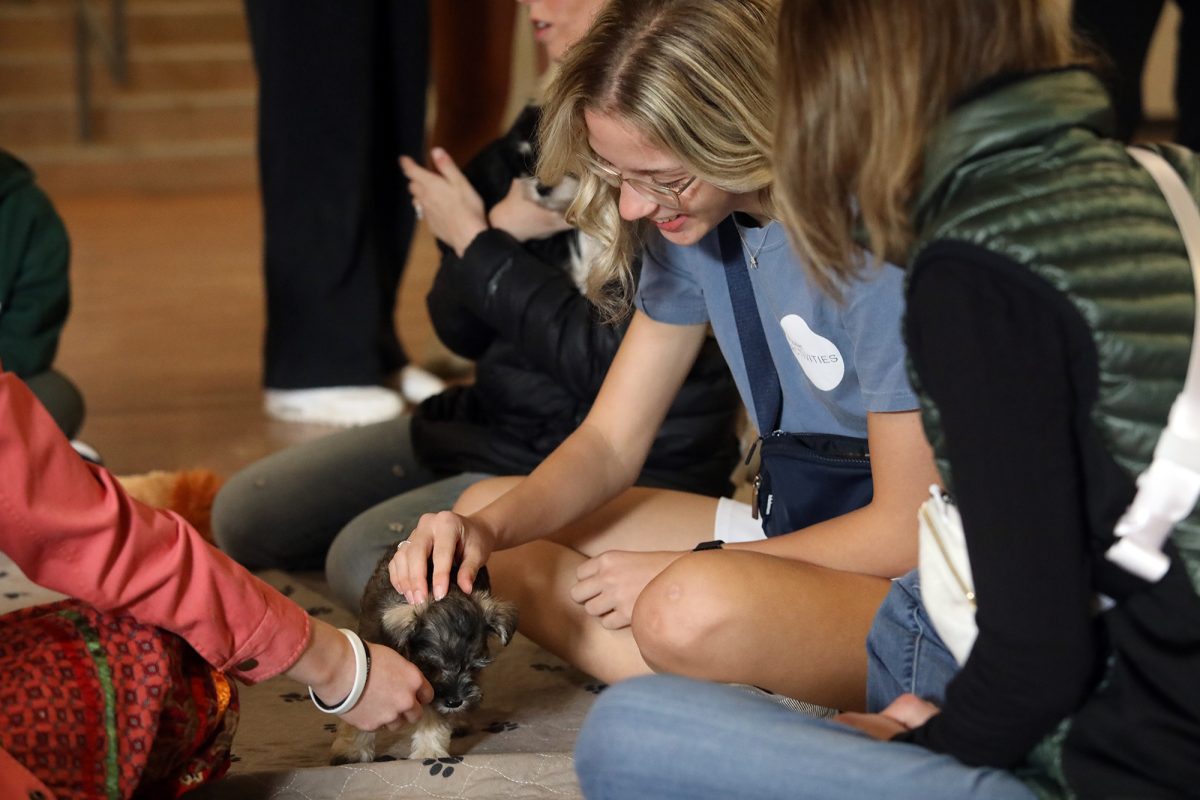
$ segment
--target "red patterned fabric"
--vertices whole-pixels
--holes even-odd
[[[229,750],[237,718],[237,697],[234,685],[211,667],[178,636],[127,617],[102,613],[76,600],[17,611],[0,619],[0,746],[50,788],[58,798],[89,798],[174,797],[224,774],[229,765]]]

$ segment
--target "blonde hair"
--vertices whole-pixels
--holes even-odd
[[[864,226],[872,252],[884,258],[903,263],[913,238],[908,207],[919,181],[925,145],[934,129],[965,94],[993,76],[1062,67],[1080,59],[1070,30],[1070,0],[782,0],[779,39],[779,111],[776,124],[777,204],[795,247],[828,291],[853,278],[864,262],[854,236],[856,224]]]
[[[620,119],[643,135],[650,144],[679,158],[687,170],[720,189],[736,193],[761,192],[765,207],[772,210],[770,157],[775,95],[773,90],[776,22],[776,0],[611,0],[596,18],[587,35],[570,49],[547,92],[540,128],[539,179],[552,186],[569,174],[580,178],[579,192],[567,212],[567,220],[600,242],[588,276],[586,293],[609,320],[627,315],[633,290],[631,268],[639,246],[640,224],[621,221],[618,210],[619,190],[610,186],[585,167],[591,155],[584,111]]]

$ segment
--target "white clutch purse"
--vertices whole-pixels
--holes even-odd
[[[977,635],[975,616],[976,602],[972,575],[961,518],[950,498],[936,484],[930,487],[931,498],[919,508],[919,571],[922,602],[939,636],[961,666],[965,663]]]

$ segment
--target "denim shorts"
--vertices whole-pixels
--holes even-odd
[[[869,712],[877,712],[886,707],[900,694],[911,693],[937,705],[942,703],[946,686],[959,668],[955,659],[940,639],[921,602],[918,571],[914,570],[895,581],[877,613],[867,640],[868,663],[867,707]]]

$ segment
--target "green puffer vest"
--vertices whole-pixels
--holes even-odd
[[[1171,404],[1181,390],[1190,354],[1195,305],[1190,267],[1178,228],[1157,185],[1126,153],[1122,145],[1099,134],[1109,127],[1109,100],[1098,80],[1086,70],[1072,69],[1040,74],[1003,87],[955,110],[938,130],[926,152],[922,184],[913,219],[920,238],[911,252],[910,265],[931,242],[953,240],[979,245],[1025,266],[1066,295],[1091,327],[1100,364],[1100,395],[1091,415],[1111,455],[1133,477],[1148,466]],[[1173,540],[1185,553],[1193,583],[1200,592],[1200,512],[1195,511],[1177,527]],[[926,429],[947,486],[952,486],[952,472],[945,453],[936,407],[918,386]],[[1176,168],[1195,196],[1200,196],[1200,162],[1191,152],[1171,146],[1155,148]]]
[[[1134,478],[1148,466],[1172,402],[1181,390],[1191,350],[1195,305],[1190,265],[1177,226],[1156,184],[1127,154],[1121,144],[1104,137],[1111,124],[1109,98],[1095,76],[1080,68],[1037,74],[1004,85],[957,108],[939,128],[926,151],[920,194],[914,208],[913,223],[919,234],[908,263],[913,264],[930,243],[949,240],[972,243],[1013,260],[1064,293],[1091,328],[1100,367],[1099,397],[1090,415],[1115,461]],[[1059,757],[1069,720],[1031,753],[1030,787],[1045,797],[1069,794]],[[1200,511],[1196,510],[1176,528],[1173,538],[1185,560],[1193,586],[1200,592]],[[937,408],[912,377],[921,401],[925,428],[947,487],[953,486]],[[1194,196],[1200,196],[1200,162],[1191,152],[1171,146],[1156,148],[1181,175]]]

